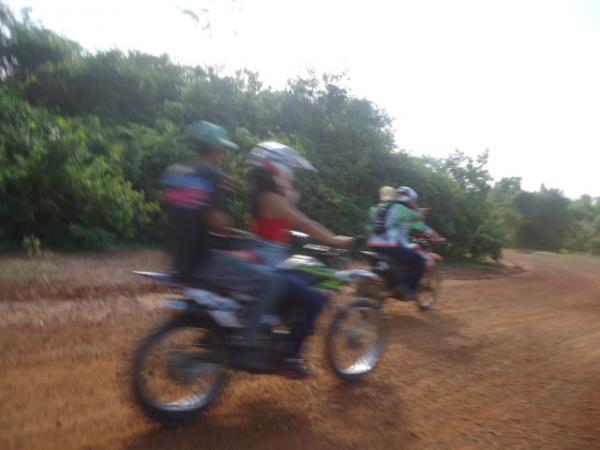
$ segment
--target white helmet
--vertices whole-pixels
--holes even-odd
[[[403,202],[417,201],[418,195],[412,188],[405,186],[401,186],[396,189],[396,201]]]
[[[257,144],[250,152],[249,160],[251,164],[265,166],[270,169],[279,174],[283,174],[293,178],[293,173],[295,169],[317,171],[315,167],[295,150],[287,146],[277,142],[270,141]]]

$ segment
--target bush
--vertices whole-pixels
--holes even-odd
[[[100,228],[91,228],[76,224],[69,225],[70,244],[79,249],[94,250],[106,250],[114,243],[115,237],[112,233]]]
[[[595,255],[600,255],[600,237],[596,237],[598,238],[594,238],[590,241],[590,245],[589,248],[590,248],[590,252]]]
[[[26,20],[18,22],[0,2],[0,212],[0,247],[19,246],[25,236],[34,235],[46,245],[73,248],[106,248],[121,240],[164,240],[166,219],[161,209],[161,173],[173,162],[196,157],[179,139],[183,128],[191,121],[201,119],[215,122],[229,129],[242,148],[228,159],[225,168],[241,187],[229,204],[237,226],[247,225],[250,219],[248,194],[245,188],[248,151],[259,141],[276,140],[293,146],[318,168],[319,174],[298,174],[302,210],[337,233],[363,234],[368,208],[377,202],[377,190],[383,185],[410,185],[419,192],[421,205],[433,208],[427,222],[450,240],[447,255],[498,258],[504,232],[499,232],[488,198],[491,179],[486,169],[487,153],[474,159],[457,152],[443,160],[414,157],[395,148],[391,118],[369,100],[355,97],[345,88],[343,75],[310,76],[291,80],[285,90],[264,89],[256,74],[245,69],[234,76],[221,76],[210,68],[178,66],[164,56],[157,57],[137,52],[84,52],[78,45]]]
[[[44,110],[30,107],[26,102],[10,95],[5,88],[0,88],[0,221],[3,225],[0,231],[0,242],[21,242],[25,236],[34,235],[49,245],[60,246],[78,245],[84,241],[89,243],[90,239],[82,239],[82,229],[89,227],[104,246],[111,237],[133,238],[141,225],[147,222],[149,213],[156,206],[144,200],[144,194],[133,189],[131,182],[125,180],[119,167],[111,164],[103,156],[95,156],[89,149],[90,137],[101,132],[97,121],[69,119],[51,114]]]

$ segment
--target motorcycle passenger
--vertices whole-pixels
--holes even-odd
[[[170,222],[170,246],[176,273],[183,280],[205,280],[218,287],[235,289],[250,296],[253,300],[250,304],[248,318],[243,334],[245,345],[252,346],[263,315],[286,295],[287,283],[282,276],[263,266],[251,264],[216,248],[211,232],[230,237],[232,220],[226,210],[228,177],[219,167],[230,151],[238,149],[238,145],[233,142],[225,129],[206,121],[199,121],[190,125],[186,131],[187,144],[197,153],[197,159],[183,164],[177,164],[168,168],[164,177],[165,188],[164,197]]]
[[[295,229],[306,233],[318,240],[331,246],[345,248],[352,242],[352,238],[343,236],[336,236],[320,224],[303,214],[296,206],[300,196],[294,184],[295,170],[317,171],[313,165],[290,147],[274,142],[263,142],[253,148],[250,154],[250,162],[254,167],[252,174],[252,212],[254,220],[253,231],[261,239],[263,246],[257,250],[269,265],[275,265],[287,258],[289,252],[291,239],[290,230]]]
[[[296,208],[296,203],[300,196],[294,185],[294,175],[296,170],[316,171],[313,165],[297,153],[294,149],[276,142],[263,142],[254,147],[250,154],[250,162],[254,167],[252,173],[252,212],[254,219],[253,231],[260,239],[260,244],[256,250],[266,264],[274,266],[286,259],[289,253],[291,237],[290,230],[300,230],[325,243],[337,247],[347,247],[352,243],[352,238],[334,235],[323,226],[309,218]],[[289,292],[286,302],[291,303],[306,311],[304,320],[298,322],[292,332],[294,339],[294,350],[289,361],[290,367],[298,374],[311,374],[303,364],[302,349],[304,340],[313,333],[314,324],[326,301],[322,294],[308,285],[304,280],[291,273],[282,271],[284,275],[294,287]]]
[[[370,208],[369,215],[368,229],[370,233],[368,244],[371,249],[378,253],[391,258],[406,265],[405,276],[406,282],[402,284],[398,278],[393,281],[397,284],[392,288],[398,291],[402,297],[408,300],[416,300],[418,287],[425,270],[425,261],[417,251],[411,247],[409,236],[410,231],[415,230],[426,233],[430,231],[423,221],[424,217],[423,211],[412,209],[403,203],[411,201],[410,194],[401,189],[397,194],[393,187],[385,186],[379,190],[380,200],[379,204]],[[416,203],[416,193],[409,188],[414,194],[414,199]]]

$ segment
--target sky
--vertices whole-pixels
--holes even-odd
[[[542,183],[574,198],[583,194],[600,195],[600,0],[359,0],[305,0],[297,1],[275,0],[3,0],[15,12],[30,5],[31,18],[92,50],[135,49],[154,54],[167,53],[173,61],[185,64],[210,64],[230,74],[242,66],[258,72],[266,85],[282,89],[287,79],[309,72],[347,73],[346,86],[353,95],[371,100],[393,117],[397,147],[416,155],[448,156],[456,148],[473,157],[489,148],[490,156],[488,167],[493,177],[521,176],[524,189],[537,190]],[[197,21],[184,10],[194,11]]]

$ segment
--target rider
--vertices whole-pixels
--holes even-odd
[[[413,189],[407,186],[402,186],[395,189],[395,202],[404,206],[414,211],[420,212],[424,216],[429,210],[429,208],[420,208],[417,203],[418,195]],[[445,242],[445,239],[430,227],[426,225],[423,221],[411,222],[411,231],[416,231],[440,242]],[[407,245],[411,245],[409,241]]]
[[[305,232],[318,240],[335,247],[346,247],[351,244],[353,238],[342,236],[336,236],[324,227],[299,211],[296,205],[300,195],[294,184],[295,170],[317,171],[313,165],[291,148],[276,142],[265,142],[255,145],[250,154],[250,163],[254,165],[254,169],[252,173],[252,212],[254,219],[253,232],[262,239],[263,247],[259,249],[260,256],[266,260],[267,264],[275,265],[282,261],[288,256],[291,239],[290,229],[296,229]]]
[[[299,198],[299,194],[294,185],[294,170],[305,170],[316,171],[313,165],[297,153],[294,149],[276,142],[264,142],[255,146],[250,153],[250,161],[254,166],[252,173],[252,211],[254,218],[253,232],[261,239],[257,252],[266,264],[275,266],[288,257],[291,238],[290,230],[295,229],[303,231],[317,239],[334,247],[347,247],[352,243],[352,238],[334,235],[321,225],[309,218],[297,209],[296,204]],[[295,344],[291,360],[297,362],[295,369],[297,373],[309,375],[309,371],[303,366],[302,347],[305,338],[312,334],[316,320],[325,303],[325,298],[316,290],[307,285],[305,281],[289,272],[280,271],[293,286],[286,298],[286,302],[290,302],[305,310],[306,314],[303,320],[296,323],[293,331]]]
[[[406,286],[400,283],[393,288],[400,290],[401,296],[409,300],[417,300],[417,289],[425,269],[425,261],[411,245],[409,235],[411,231],[419,231],[426,234],[434,232],[423,222],[425,210],[418,208],[416,204],[417,195],[415,191],[407,187],[401,187],[396,190],[389,186],[385,186],[380,189],[380,203],[369,210],[369,223],[368,227],[371,234],[367,244],[375,251],[407,265],[406,274]]]
[[[226,194],[229,178],[218,168],[230,151],[238,148],[225,129],[206,121],[198,121],[190,125],[186,131],[187,144],[197,153],[197,160],[168,167],[164,179],[166,186],[164,195],[170,220],[170,241],[175,271],[184,280],[197,279],[208,280],[213,286],[235,289],[253,298],[244,334],[244,343],[249,346],[254,345],[254,339],[261,321],[261,316],[286,295],[287,283],[282,276],[267,268],[245,262],[215,247],[211,232],[230,237],[232,230],[230,217],[226,211]]]

